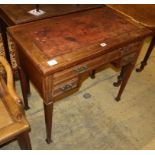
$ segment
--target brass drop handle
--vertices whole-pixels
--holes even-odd
[[[82,66],[74,70],[78,73],[84,73],[88,68],[86,65],[84,66]]]
[[[69,83],[71,84],[66,84],[59,89],[62,91],[67,91],[73,88],[73,84]]]

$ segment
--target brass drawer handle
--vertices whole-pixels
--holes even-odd
[[[86,66],[82,66],[76,69],[74,70],[78,73],[83,73],[89,68]]]
[[[63,86],[59,89],[62,91],[67,91],[73,88],[73,84],[67,84]]]

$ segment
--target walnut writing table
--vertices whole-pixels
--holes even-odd
[[[18,69],[21,76],[22,90],[23,88],[26,97],[25,78],[25,74],[27,75],[39,93],[43,100],[44,104],[45,119],[47,135],[47,142],[50,143],[51,139],[52,119],[53,105],[56,100],[67,95],[73,91],[77,90],[80,86],[83,75],[89,75],[92,71],[105,64],[112,63],[118,67],[122,67],[123,78],[121,84],[116,100],[120,100],[121,95],[126,85],[134,66],[140,51],[140,47],[144,38],[152,33],[144,27],[130,21],[125,20],[121,15],[117,14],[107,7],[99,8],[57,17],[15,26],[9,28],[9,32],[15,41],[17,50],[16,57],[18,65]]]
[[[121,13],[127,17],[130,18],[136,22],[148,28],[153,31],[154,34],[149,47],[143,60],[142,60],[140,68],[137,68],[136,70],[137,72],[141,72],[147,64],[148,59],[150,56],[153,50],[155,43],[155,5],[151,4],[152,5],[145,4],[141,5],[143,4],[138,5],[140,4],[121,5],[118,5],[110,4],[109,7]]]

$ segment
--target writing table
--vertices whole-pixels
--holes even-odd
[[[153,33],[144,27],[126,19],[119,14],[106,7],[94,9],[62,16],[60,17],[51,18],[24,24],[8,28],[10,34],[13,38],[16,45],[16,56],[22,87],[25,97],[27,90],[25,86],[25,76],[26,74],[39,93],[43,100],[44,105],[45,119],[47,135],[47,143],[51,142],[52,121],[53,105],[56,100],[69,94],[74,91],[79,89],[81,84],[81,80],[83,76],[88,75],[94,70],[106,64],[111,63],[117,67],[121,67],[123,71],[123,78],[121,82],[120,89],[116,98],[118,102],[126,85],[137,59],[143,39]]]

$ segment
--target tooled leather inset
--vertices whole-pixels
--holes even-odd
[[[41,23],[39,22],[34,23],[27,27],[27,34],[29,38],[33,38],[34,42],[46,56],[50,57],[49,58],[61,55],[67,53],[71,51],[75,51],[80,48],[88,46],[94,43],[102,41],[109,38],[113,38],[123,34],[125,32],[129,34],[133,30],[137,30],[137,27],[122,18],[114,13],[110,10],[106,8],[102,9],[103,8],[100,9],[90,10],[86,12],[82,13],[77,13],[61,17],[50,19],[51,21],[50,23],[48,19]]]

